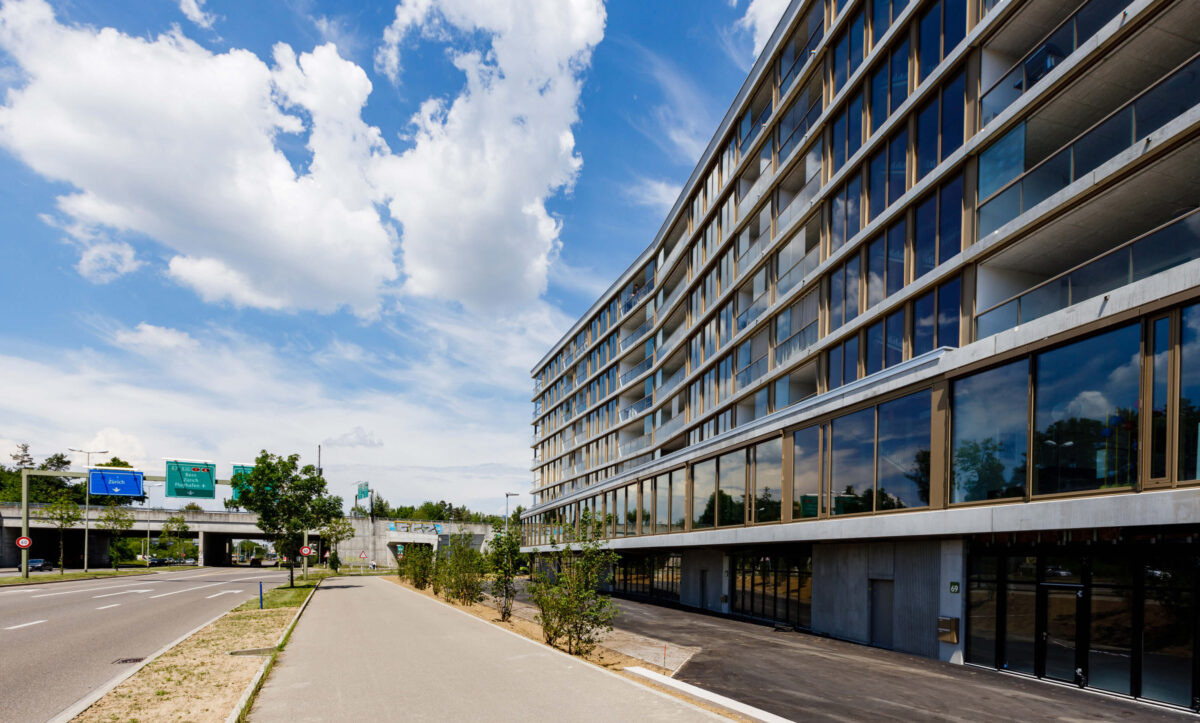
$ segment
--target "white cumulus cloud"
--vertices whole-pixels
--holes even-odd
[[[182,12],[188,20],[205,29],[210,29],[215,21],[215,16],[203,10],[205,0],[180,0],[179,5]]]
[[[784,12],[790,4],[790,0],[750,0],[744,14],[736,23],[737,27],[751,34],[754,42],[754,53],[756,57],[765,47],[767,42],[782,18]]]

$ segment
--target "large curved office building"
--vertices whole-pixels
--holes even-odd
[[[861,643],[1060,681],[1186,708],[1200,707],[1198,606],[1200,569],[1200,1],[1175,0],[793,0],[656,237],[534,369],[534,505],[524,515],[525,550],[570,540],[586,509],[603,521],[603,534],[622,556],[612,584],[619,593],[778,623]]]

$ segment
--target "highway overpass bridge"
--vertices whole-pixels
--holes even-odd
[[[490,525],[473,523],[391,520],[348,517],[355,530],[355,536],[339,545],[339,555],[346,564],[375,561],[379,567],[394,567],[399,547],[409,544],[425,544],[436,548],[446,543],[450,535],[466,531],[472,533],[475,546],[483,549],[492,536]],[[134,526],[122,535],[126,537],[158,537],[168,517],[182,515],[189,528],[184,536],[197,540],[199,552],[198,564],[213,566],[232,564],[235,540],[264,539],[255,513],[235,511],[212,512],[163,508],[145,508],[134,505],[127,507],[134,515]],[[0,567],[14,567],[20,564],[20,554],[15,542],[21,531],[21,508],[19,504],[0,503]],[[54,523],[38,518],[43,505],[31,504],[29,526],[33,544],[29,557],[58,561],[58,532]],[[105,511],[103,507],[93,506],[88,513],[88,566],[101,567],[109,565],[108,552],[109,532],[98,528],[98,521]],[[65,532],[66,567],[83,567],[85,525],[82,521]]]

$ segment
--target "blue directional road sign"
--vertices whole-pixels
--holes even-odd
[[[95,468],[89,470],[88,482],[89,488],[89,494],[100,495],[132,496],[137,497],[144,496],[143,472],[129,469],[107,468]]]

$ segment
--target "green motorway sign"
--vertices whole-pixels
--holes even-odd
[[[167,461],[166,466],[167,470],[166,497],[182,497],[215,499],[215,466],[210,463],[178,461]]]
[[[239,473],[248,477],[254,470],[254,465],[233,465],[231,480],[236,483]],[[239,498],[238,487],[234,483],[233,487],[232,500],[236,502]]]

